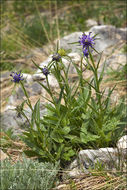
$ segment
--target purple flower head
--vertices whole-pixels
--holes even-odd
[[[83,52],[84,56],[88,58],[89,53],[87,48],[83,50]]]
[[[58,53],[54,53],[56,54],[53,54],[52,59],[54,61],[58,61],[62,58],[61,57]]]
[[[17,71],[15,74],[15,72],[11,72],[13,73],[9,75],[14,78],[13,79],[12,81],[16,83],[18,83],[22,80],[24,80],[23,75],[22,76],[20,71],[18,75]]]
[[[90,31],[89,34],[90,35],[85,35],[87,34],[83,33],[82,36],[79,41],[80,45],[82,45],[84,50],[84,48],[87,48],[87,50],[90,46],[92,48],[95,43],[94,42],[95,39],[92,37],[90,37],[91,33]]]
[[[44,67],[42,70],[42,72],[46,77],[49,73],[49,71],[47,67]]]
[[[83,52],[84,56],[88,58],[89,52],[92,53],[93,50],[88,48],[84,48],[86,49],[83,49]]]

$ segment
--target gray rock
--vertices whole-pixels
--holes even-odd
[[[49,61],[50,63],[52,59],[52,55],[50,55],[46,60],[41,63],[40,64],[41,69],[42,68],[46,66],[47,67],[49,63]],[[38,68],[37,73],[40,73],[40,69],[39,70]]]
[[[5,131],[6,131],[11,128],[12,128],[13,131],[15,135],[23,133],[21,132],[23,131],[29,126],[26,124],[26,120],[21,116],[19,116],[17,112],[15,111],[17,110],[8,110],[6,111],[3,113],[2,112],[0,116],[1,122],[1,129]]]
[[[15,105],[15,102],[19,100],[23,100],[24,96],[25,98],[24,92],[25,91],[23,91],[21,86],[17,85],[15,89],[15,92],[9,97],[8,104],[14,105],[13,104]],[[25,83],[24,86],[27,91],[27,92],[30,97],[30,88],[29,90],[30,85],[27,83]]]
[[[116,44],[120,42],[120,40],[126,40],[126,28],[117,28],[114,26],[104,25],[100,25],[102,26],[95,26],[93,27],[88,31],[85,33],[88,34],[88,32],[92,32],[94,34],[98,34],[98,38],[101,38],[97,40],[96,39],[95,49],[100,52],[104,51],[107,48]],[[65,49],[72,49],[72,52],[81,52],[81,47],[76,44],[70,44],[68,43],[78,42],[80,37],[82,36],[82,32],[75,32],[73,33],[68,35],[64,37],[60,40],[60,45]]]
[[[86,26],[88,27],[92,27],[98,25],[97,21],[96,21],[92,19],[88,19],[87,21],[86,19]]]
[[[40,103],[40,117],[43,117],[46,113],[47,111],[45,107],[45,103]],[[31,119],[32,112],[30,108],[29,107],[25,109],[24,111],[25,115],[29,118],[27,119]]]
[[[40,81],[45,79],[45,75],[44,77],[43,73],[38,73],[41,71],[39,70],[38,69],[37,73],[33,74],[32,78],[34,82],[35,81]]]
[[[120,53],[118,54],[112,55],[110,58],[106,59],[106,62],[105,67],[106,65],[105,69],[112,68],[114,70],[116,70],[122,68],[122,65],[123,67],[126,63],[126,60],[127,58],[125,54]]]
[[[30,87],[31,91],[30,95],[32,96],[33,95],[38,95],[42,93],[42,89],[41,85],[36,82],[33,82],[31,86]]]
[[[0,114],[1,128],[2,130],[6,131],[11,128],[12,128],[14,135],[20,134],[24,131],[29,130],[27,129],[31,126],[29,126],[29,123],[26,118],[24,118],[20,113],[19,115],[17,111],[15,110],[17,109],[9,109],[7,110],[3,113]],[[46,104],[42,103],[40,105],[40,117],[42,117],[46,114],[47,110],[46,110],[44,105]],[[31,119],[31,115],[32,113],[30,109],[31,108],[25,108],[24,112],[25,114],[28,118],[29,119]],[[14,108],[13,106],[12,108]]]
[[[77,168],[73,168],[69,173],[68,171],[68,176],[72,178],[75,178],[80,176],[80,175],[84,172],[80,170],[82,169]]]
[[[17,100],[23,100],[24,95],[25,96],[23,91],[21,87],[22,86],[19,86],[16,91],[15,95],[13,96],[15,96],[14,100],[16,101]],[[26,90],[27,88],[29,87],[25,85]],[[29,94],[27,90],[27,92],[30,96],[30,92]]]
[[[28,84],[33,82],[32,75],[31,74],[23,73],[23,78],[26,80],[24,81],[28,83]]]
[[[77,167],[78,165],[78,160],[76,159],[70,164],[69,168],[70,170]]]
[[[81,49],[81,47],[79,46],[76,45],[78,44],[70,44],[68,43],[78,42],[79,41],[79,37],[83,36],[82,35],[82,32],[76,32],[72,33],[64,37],[60,40],[60,44],[62,48],[67,49],[67,50],[70,49],[73,51],[71,52],[78,52],[76,51],[80,52],[82,50],[78,50],[78,48]]]
[[[89,150],[83,150],[79,152],[79,158],[81,165],[83,165],[85,170],[89,169],[89,167],[94,167],[95,163],[98,161],[102,163],[103,164],[108,165],[106,166],[111,167],[112,163],[116,161],[116,159],[117,149],[111,148],[101,148],[97,150],[87,149]]]
[[[126,162],[127,157],[126,153],[127,149],[127,135],[121,137],[117,143],[117,147],[115,148],[108,148],[110,147],[105,148],[95,149],[91,149],[81,150],[79,153],[77,158],[71,163],[67,169],[70,171],[68,173],[69,177],[76,177],[81,174],[84,173],[88,174],[89,172],[88,168],[93,168],[99,164],[101,163],[106,169],[116,169],[116,168],[118,165],[123,167],[122,164]]]
[[[122,136],[117,143],[118,150],[119,149],[127,149],[127,135],[123,136]]]
[[[118,70],[120,71],[126,63],[126,58],[127,58],[125,54],[121,53],[117,53],[119,54],[115,54],[106,59],[105,62],[103,62],[100,66],[98,70],[98,74],[99,76],[103,68],[103,67],[105,63],[104,74],[105,76],[107,73],[108,72],[111,70],[117,71]]]
[[[101,39],[96,40],[95,47],[96,50],[100,52],[104,51],[105,49],[118,43],[120,43],[120,40],[124,40],[125,42],[126,38],[126,28],[124,29],[119,29],[121,28],[118,29],[114,26],[103,25],[101,26],[95,26],[90,29],[90,33],[91,32],[94,34],[98,34],[98,36],[97,37]]]

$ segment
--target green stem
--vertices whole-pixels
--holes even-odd
[[[97,86],[96,93],[97,98],[98,96],[98,101],[101,113],[102,111],[102,107],[101,100],[101,96],[99,83],[97,71],[97,69],[96,67],[94,74],[95,74],[96,86],[97,84],[96,88]]]
[[[28,104],[31,110],[33,111],[33,110],[29,97],[27,92],[23,84],[24,83],[20,81],[21,86],[26,97],[28,102]]]
[[[54,105],[56,105],[54,98],[52,94],[52,92],[49,84],[48,77],[49,76],[46,76],[46,80],[48,88],[50,92],[51,97],[53,101]]]
[[[80,67],[81,71],[80,76],[80,82],[82,94],[84,90],[83,87],[83,56],[81,59],[81,63]]]

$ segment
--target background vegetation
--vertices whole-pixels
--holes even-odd
[[[116,0],[99,1],[75,0],[71,0],[67,1],[63,0],[45,0],[41,1],[35,0],[29,0],[19,1],[15,0],[11,1],[1,1],[1,16],[2,20],[1,25],[1,52],[2,62],[1,66],[1,70],[12,70],[17,64],[16,60],[22,58],[27,57],[31,50],[37,47],[41,48],[48,43],[52,44],[55,39],[63,36],[69,33],[76,31],[84,31],[88,29],[86,25],[86,20],[90,18],[96,20],[100,24],[109,24],[113,25],[117,27],[126,27],[126,1]],[[27,65],[24,65],[25,71],[30,72],[30,68],[26,69]]]

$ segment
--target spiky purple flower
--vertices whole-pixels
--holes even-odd
[[[82,36],[79,41],[80,45],[84,46],[83,47],[83,49],[87,49],[91,47],[92,48],[95,43],[94,42],[95,38],[91,37],[90,36],[92,32],[89,32],[89,35],[87,35],[84,33],[83,32]]]
[[[80,45],[82,45],[83,52],[84,56],[88,58],[89,52],[89,50],[90,52],[93,47],[95,43],[94,40],[96,40],[93,35],[93,37],[89,36],[91,35],[91,33],[90,31],[88,35],[87,36],[84,32],[82,35],[82,36],[79,41]]]
[[[24,80],[23,75],[22,76],[20,71],[18,75],[17,71],[15,74],[15,72],[11,72],[13,73],[9,75],[14,78],[13,79],[12,81],[16,83],[18,83],[22,80]]]
[[[55,61],[59,61],[61,59],[61,55],[60,57],[59,53],[55,53],[54,55],[53,53],[52,60]]]
[[[46,77],[49,73],[49,71],[47,67],[44,67],[42,70],[42,72]]]

